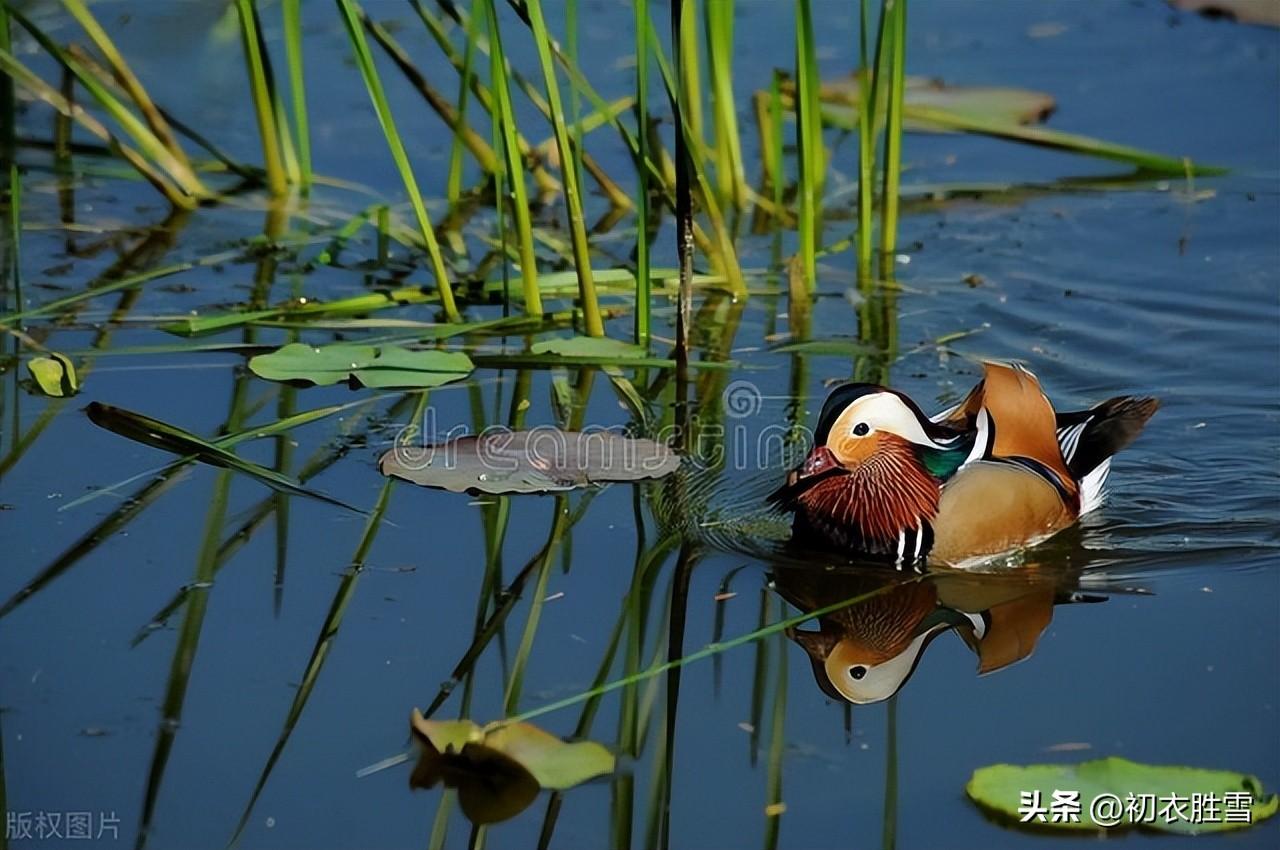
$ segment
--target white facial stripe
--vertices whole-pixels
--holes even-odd
[[[849,434],[858,423],[866,423],[871,429],[890,433],[920,445],[942,448],[946,448],[955,438],[945,441],[935,441],[929,437],[913,411],[896,394],[885,392],[867,395],[854,401],[837,419],[837,425],[846,429]]]
[[[979,412],[975,421],[977,434],[972,448],[964,463],[966,464],[983,458],[992,437],[990,426],[990,416],[986,409],[982,408]]]
[[[913,668],[926,640],[936,628],[915,637],[908,647],[896,656],[877,665],[867,665],[867,670],[862,679],[855,679],[849,674],[850,664],[835,661],[835,656],[829,656],[825,666],[828,677],[840,693],[851,702],[858,704],[872,703],[884,700],[896,693]]]
[[[960,612],[971,622],[975,637],[980,640],[985,637],[986,629],[986,623],[980,614],[976,614],[965,612]]]

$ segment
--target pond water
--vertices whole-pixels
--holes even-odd
[[[253,480],[197,463],[159,488],[147,476],[85,503],[79,496],[168,462],[171,456],[95,426],[82,411],[91,400],[139,411],[211,438],[237,407],[246,426],[297,411],[369,398],[371,403],[236,450],[259,464],[297,471],[319,456],[308,485],[369,509],[385,486],[375,462],[414,413],[414,398],[336,387],[289,390],[246,373],[241,352],[180,350],[197,342],[283,344],[291,331],[263,327],[185,341],[156,329],[161,318],[240,305],[265,284],[272,297],[342,298],[402,278],[426,285],[430,271],[397,245],[381,268],[368,229],[350,243],[339,264],[302,272],[294,256],[249,256],[240,247],[264,228],[256,199],[172,214],[146,184],[93,170],[61,195],[45,149],[22,147],[24,308],[69,295],[114,270],[139,271],[235,248],[237,256],[28,321],[27,333],[82,360],[83,394],[67,402],[40,398],[18,387],[26,368],[6,364],[0,446],[0,710],[4,803],[10,812],[91,812],[123,841],[154,847],[225,847],[246,815],[240,847],[429,847],[435,823],[453,848],[475,837],[455,805],[438,825],[442,791],[410,791],[407,765],[356,778],[357,770],[404,749],[411,707],[427,708],[458,668],[465,674],[437,715],[491,720],[586,691],[623,624],[610,680],[623,676],[638,622],[634,666],[665,659],[669,634],[688,652],[883,585],[874,574],[771,561],[712,521],[748,514],[783,472],[759,466],[755,448],[781,425],[812,425],[830,382],[881,373],[929,410],[953,401],[978,379],[981,358],[1021,359],[1036,372],[1060,410],[1123,394],[1157,395],[1163,405],[1138,441],[1115,460],[1109,503],[1081,526],[1028,553],[1014,575],[978,581],[938,574],[825,619],[821,627],[854,633],[879,612],[952,612],[894,699],[849,708],[818,681],[801,636],[772,635],[604,697],[588,737],[617,746],[621,712],[640,711],[643,746],[622,777],[585,784],[559,801],[551,847],[643,846],[661,836],[651,818],[669,758],[670,847],[787,846],[1011,847],[1055,840],[993,823],[965,798],[964,784],[981,765],[1073,762],[1103,756],[1237,770],[1280,785],[1280,483],[1279,479],[1280,33],[1172,12],[1164,3],[954,2],[911,5],[909,69],[964,84],[1016,85],[1053,93],[1059,106],[1049,125],[1232,168],[1227,177],[1104,184],[1126,167],[973,136],[908,136],[904,183],[917,199],[903,212],[895,294],[863,299],[849,251],[823,257],[807,329],[784,293],[795,233],[751,235],[745,221],[737,247],[759,293],[738,304],[710,289],[696,303],[695,358],[736,364],[696,373],[692,393],[703,421],[724,426],[725,463],[693,480],[699,499],[674,505],[659,485],[622,483],[558,496],[475,497],[396,484],[363,556],[364,517],[320,501],[278,495]],[[157,99],[239,156],[254,158],[256,126],[244,99],[240,47],[212,4],[111,3],[95,7]],[[307,35],[316,169],[401,203],[403,195],[333,8],[311,4]],[[425,427],[557,424],[558,372],[480,367],[469,380],[429,392]],[[787,4],[739,3],[736,81],[746,123],[752,92],[793,61]],[[606,97],[630,93],[630,11],[625,3],[582,3],[581,56]],[[388,69],[398,118],[429,197],[442,195],[449,134]],[[626,425],[631,416],[604,373],[568,373],[574,419],[598,426]],[[849,236],[856,140],[828,134],[834,157],[824,245]],[[849,4],[815,3],[823,76],[847,72],[856,38]],[[368,3],[448,91],[457,83],[406,6]],[[322,187],[292,232],[338,224],[372,200],[364,191]],[[490,847],[534,847],[548,819],[546,795],[521,815],[485,830]],[[964,626],[983,614],[1013,630],[1012,646],[970,647]],[[635,234],[631,218],[597,239],[603,265],[624,265]],[[1275,820],[1238,834],[1196,839],[1217,846],[1276,847]],[[631,175],[619,140],[597,130],[588,146],[607,168]],[[474,657],[467,656],[485,607],[510,613]],[[574,705],[536,719],[555,734],[574,735],[582,707]],[[49,113],[32,105],[19,119],[20,137],[49,138]],[[675,312],[661,299],[653,352],[667,357]],[[1183,846],[1184,838],[1127,833],[1109,837],[1124,844]],[[52,4],[30,8],[60,39],[72,36]],[[654,262],[675,264],[670,221],[659,231]],[[823,351],[773,351],[803,337],[841,342]],[[528,39],[508,37],[512,60],[535,69]],[[659,370],[626,370],[641,389],[660,383]],[[127,518],[86,543],[83,536],[124,509]],[[396,317],[430,321],[430,306],[395,311]],[[629,338],[630,316],[612,321],[610,335]],[[299,251],[305,260],[329,241],[323,234]],[[500,316],[500,307],[473,307],[471,318]],[[959,198],[947,187],[991,184]],[[78,228],[59,225],[67,202]],[[523,685],[507,700],[513,668]]]

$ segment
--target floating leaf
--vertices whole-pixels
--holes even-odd
[[[212,465],[230,469],[252,477],[277,490],[292,494],[306,496],[362,514],[367,512],[327,494],[306,488],[293,478],[240,457],[222,446],[216,445],[178,427],[132,411],[93,401],[86,409],[89,418],[97,425],[138,442]]]
[[[271,353],[256,356],[250,359],[249,367],[257,376],[270,380],[307,383],[322,386],[348,381],[370,388],[428,388],[463,379],[474,369],[472,362],[465,353],[444,351],[436,349],[414,350],[391,346],[371,346],[341,343],[317,347],[301,343],[290,343]]]
[[[592,741],[569,743],[531,724],[498,722],[482,727],[468,720],[446,721],[427,720],[416,708],[411,716],[411,731],[422,752],[409,781],[412,788],[431,788],[440,783],[457,790],[461,809],[474,823],[493,823],[511,818],[529,806],[541,789],[562,791],[615,770],[616,757],[604,747]]]
[[[598,358],[612,360],[643,359],[649,356],[643,347],[606,337],[588,337],[578,336],[574,337],[549,339],[533,344],[530,350],[532,354],[554,354],[568,357],[587,358]]]
[[[904,85],[904,104],[911,107],[932,107],[945,109],[954,113],[987,120],[1019,124],[1042,122],[1057,107],[1054,97],[1047,93],[1011,87],[961,86],[948,84],[938,79],[914,76],[906,78]],[[852,111],[854,123],[861,100],[862,82],[856,73],[822,84],[821,97],[825,105],[845,107]],[[908,122],[907,129],[936,131],[949,129],[926,121]]]
[[[1184,11],[1197,12],[1207,17],[1224,17],[1240,23],[1280,27],[1280,4],[1273,0],[1169,0],[1172,6]]]
[[[76,394],[79,389],[74,365],[69,358],[59,352],[50,352],[48,357],[34,357],[27,362],[28,370],[39,389],[46,395],[53,397],[68,397]]]
[[[1020,825],[1035,828],[1089,830],[1138,826],[1151,830],[1189,834],[1244,828],[1274,815],[1280,802],[1275,794],[1265,795],[1257,777],[1228,771],[1175,766],[1148,765],[1113,756],[1074,765],[996,765],[977,769],[966,786],[967,795],[984,810]],[[1039,792],[1040,806],[1048,807],[1056,791],[1080,792],[1080,821],[1054,821],[1050,814],[1043,822],[1036,816],[1024,822],[1027,810],[1022,794]],[[1191,795],[1201,795],[1202,800],[1212,793],[1217,801],[1217,818],[1198,823],[1191,822]],[[1096,821],[1090,804],[1101,795],[1114,795],[1122,805],[1116,821]],[[1125,816],[1125,806],[1131,795],[1141,801],[1141,795],[1154,795],[1151,811],[1136,810],[1133,816]],[[1237,812],[1241,820],[1226,821],[1228,795],[1238,795],[1231,800],[1244,802]],[[1182,802],[1180,815],[1165,816],[1163,807],[1174,795]],[[1247,811],[1249,820],[1242,819]]]
[[[362,315],[391,307],[437,302],[439,297],[418,287],[410,286],[383,292],[368,293],[327,302],[302,300],[275,308],[249,311],[242,310],[219,314],[185,317],[163,325],[161,329],[180,336],[195,336],[274,318],[336,317]]]
[[[938,132],[954,131],[980,134],[1068,152],[1128,163],[1145,170],[1158,173],[1208,175],[1225,173],[1223,168],[1197,164],[1183,158],[1167,156],[1078,134],[1030,125],[1043,120],[1053,109],[1053,97],[1038,92],[1008,88],[972,88],[953,86],[925,78],[911,78],[904,92],[903,117],[905,129]],[[828,125],[857,132],[861,89],[855,76],[828,83],[824,88],[823,121]],[[794,109],[794,94],[787,93],[787,106]]]
[[[673,472],[680,464],[679,456],[662,443],[605,430],[570,432],[548,427],[522,431],[491,427],[478,436],[469,436],[423,446],[397,445],[379,459],[379,470],[384,474],[425,486],[456,492],[480,492],[494,494],[559,492],[601,483],[659,478]]]

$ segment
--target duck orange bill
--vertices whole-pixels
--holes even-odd
[[[789,472],[785,483],[768,497],[767,502],[787,505],[818,482],[836,474],[849,472],[838,460],[832,451],[825,446],[818,446],[811,451],[802,464]]]

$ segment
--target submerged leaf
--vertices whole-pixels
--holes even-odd
[[[50,352],[48,357],[34,357],[27,362],[28,369],[35,383],[44,394],[53,397],[66,397],[74,395],[79,391],[75,367],[69,358],[59,352]]]
[[[414,350],[391,346],[380,347],[342,343],[316,347],[302,343],[290,343],[273,352],[250,358],[249,367],[257,376],[270,380],[307,383],[322,386],[348,381],[370,388],[428,388],[463,379],[474,369],[472,362],[465,353],[444,351],[436,349]]]
[[[478,436],[461,437],[423,446],[397,445],[379,459],[379,469],[384,475],[397,477],[420,485],[458,492],[481,492],[493,494],[558,492],[600,483],[661,478],[678,468],[681,458],[664,444],[649,439],[628,437],[616,432],[601,430],[570,432],[548,427],[522,431],[491,427]]]
[[[462,810],[475,824],[494,823],[512,818],[530,805],[541,789],[561,791],[614,771],[617,761],[610,751],[594,741],[568,743],[531,724],[498,722],[482,727],[468,720],[446,721],[427,720],[416,708],[411,717],[411,731],[422,752],[410,778],[411,787],[428,789],[440,784],[457,789]]]
[[[629,359],[633,358],[642,359],[649,356],[643,347],[606,337],[585,337],[579,336],[545,340],[532,345],[530,351],[534,354],[553,354],[570,357],[587,358],[603,358],[611,360]]]
[[[1042,122],[1056,108],[1056,102],[1052,95],[1043,92],[1011,87],[963,86],[949,84],[937,79],[915,76],[905,78],[903,101],[909,107],[936,107],[958,114],[986,120],[1022,124]],[[822,84],[821,96],[825,105],[850,108],[854,113],[854,121],[861,101],[862,83],[857,73]],[[907,122],[907,129],[943,131],[949,129],[926,121]]]
[[[1278,804],[1277,794],[1264,795],[1260,781],[1255,776],[1220,770],[1207,770],[1181,766],[1147,765],[1114,756],[1073,765],[996,765],[977,769],[966,786],[967,795],[984,810],[1023,826],[1035,828],[1090,830],[1136,826],[1152,830],[1189,834],[1244,828],[1276,814]],[[1079,792],[1080,808],[1079,821],[1055,820],[1049,811],[1042,817],[1029,813],[1023,794],[1038,795],[1040,806],[1048,808],[1056,792]],[[1112,795],[1120,801],[1120,813],[1114,820],[1091,810],[1091,803],[1101,795]],[[1202,802],[1214,794],[1216,817],[1203,817],[1211,809],[1201,806],[1201,823],[1193,822],[1192,795],[1199,795]],[[1132,799],[1144,807],[1126,814],[1126,806]],[[1171,799],[1176,801],[1171,808],[1165,809]]]
[[[841,338],[811,339],[785,343],[770,349],[777,353],[783,353],[823,355],[855,356],[878,352],[878,348],[861,340],[851,337]]]
[[[274,489],[296,495],[306,496],[362,514],[367,512],[330,495],[305,487],[295,479],[240,457],[223,446],[215,444],[176,426],[138,413],[93,401],[86,409],[87,415],[97,425],[138,442],[212,465],[233,470],[254,478]]]

